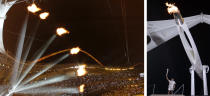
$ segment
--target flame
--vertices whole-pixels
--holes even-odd
[[[37,7],[35,3],[33,3],[33,4],[27,7],[28,11],[33,12],[31,13],[35,13],[41,10],[41,9]]]
[[[86,65],[80,65],[77,71],[77,75],[80,76],[82,76],[86,74],[87,73],[85,69]]]
[[[85,85],[83,83],[81,86],[80,84],[79,90],[80,92],[84,92],[84,89]]]
[[[179,9],[173,4],[169,4],[168,2],[166,3],[165,3],[168,8],[167,9],[168,13],[170,14],[179,12]]]
[[[57,35],[62,36],[62,35],[70,33],[69,31],[62,27],[58,28],[57,27],[56,33],[57,31]]]
[[[44,19],[43,20],[47,18],[49,16],[49,12],[44,12],[39,15],[40,19]]]
[[[71,54],[78,54],[79,53],[81,49],[78,47],[74,47],[76,48],[72,48],[70,51]]]

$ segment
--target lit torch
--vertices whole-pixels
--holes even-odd
[[[79,90],[81,93],[85,91],[84,90],[85,85],[83,84],[79,86]]]
[[[184,19],[183,19],[179,10],[174,4],[165,3],[168,8],[167,9],[167,10],[169,14],[173,14],[175,21],[177,25],[182,25],[184,23]]]
[[[61,36],[65,34],[69,34],[70,32],[64,28],[62,27],[59,28],[58,27],[56,31],[57,35]]]
[[[77,71],[77,76],[82,76],[86,74],[87,72],[85,69],[86,65],[80,65]]]
[[[49,12],[44,12],[39,15],[40,19],[44,20],[45,19],[49,16]]]
[[[36,6],[37,5],[33,3],[33,4],[27,7],[28,11],[33,12],[31,13],[35,13],[41,10],[41,9]]]
[[[76,48],[72,48],[70,51],[70,54],[75,55],[73,54],[78,54],[79,53],[81,49],[78,47],[74,47]]]

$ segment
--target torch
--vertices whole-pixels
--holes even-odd
[[[47,19],[48,15],[49,17],[49,12],[44,12],[39,15],[40,19],[44,20]]]
[[[173,14],[175,21],[177,25],[182,25],[184,23],[184,19],[183,19],[181,14],[178,8],[173,4],[165,3],[168,8],[167,9],[167,10],[169,14]]]
[[[56,29],[56,32],[58,36],[61,36],[65,34],[69,34],[70,32],[66,29],[64,27],[60,27]]]
[[[38,7],[36,7],[38,6],[34,3],[30,5],[27,7],[27,8],[29,12],[34,13],[38,12],[42,9]]]

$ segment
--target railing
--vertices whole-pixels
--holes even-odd
[[[184,92],[184,84],[183,84],[173,93],[175,94],[180,91],[181,87],[182,89],[182,96]]]

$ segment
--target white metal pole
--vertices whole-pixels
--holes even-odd
[[[205,96],[208,95],[208,91],[207,80],[206,74],[209,68],[209,66],[205,65],[203,65],[203,84],[204,94]],[[206,69],[207,69],[207,70],[206,71]]]
[[[192,65],[189,70],[190,70],[191,76],[191,96],[194,96],[195,94],[195,86],[194,73],[194,69]]]

